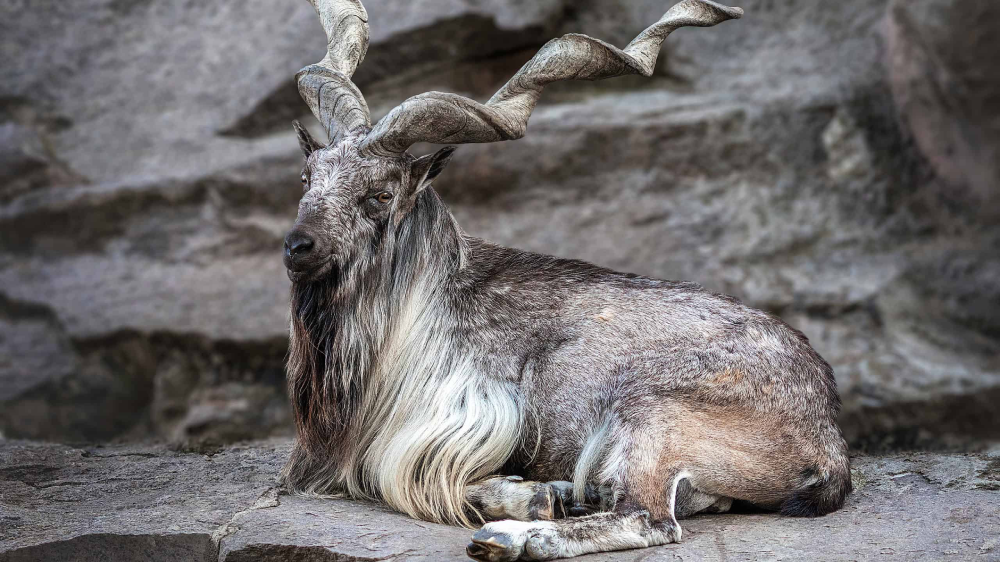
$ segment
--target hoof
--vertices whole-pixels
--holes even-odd
[[[549,484],[540,484],[535,495],[530,501],[528,506],[530,520],[550,520],[564,518],[566,515],[565,505],[561,495],[555,487]]]
[[[575,505],[573,490],[573,486],[571,482],[561,481],[554,481],[546,483],[557,497],[560,507],[563,512],[563,516],[567,515],[570,508]]]
[[[521,553],[522,545],[516,544],[511,534],[491,532],[481,528],[473,537],[471,542],[466,549],[466,553],[470,558],[483,562],[508,562],[517,560]]]
[[[535,484],[535,494],[528,504],[529,512],[529,520],[549,520],[588,515],[602,511],[600,506],[601,500],[597,490],[588,485],[585,503],[581,504],[576,503],[573,493],[573,484],[565,481],[553,481],[546,483]]]

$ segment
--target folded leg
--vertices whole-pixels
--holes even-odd
[[[573,487],[571,482],[562,481],[544,482],[526,481],[516,476],[488,478],[468,486],[466,496],[470,504],[474,508],[488,521],[507,519],[522,521],[549,520],[592,513],[597,509],[587,504],[574,504]],[[591,491],[587,499],[594,499]]]
[[[706,493],[694,488],[687,479],[682,479],[678,485],[675,499],[674,514],[677,519],[684,519],[698,513],[723,513],[729,511],[733,502],[732,498]]]
[[[518,560],[547,560],[576,556],[588,553],[655,546],[680,541],[682,532],[673,512],[678,484],[687,474],[675,470],[669,479],[670,485],[664,492],[668,494],[669,515],[658,520],[653,518],[648,511],[626,492],[620,496],[613,511],[578,518],[549,521],[500,521],[489,523],[474,534],[472,542],[467,546],[467,553],[471,558],[484,562],[508,562]]]

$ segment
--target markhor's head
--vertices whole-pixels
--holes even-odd
[[[385,156],[363,155],[359,147],[359,137],[348,137],[328,147],[320,147],[303,127],[296,123],[300,144],[306,158],[301,177],[304,192],[300,202],[297,220],[284,240],[284,263],[293,282],[310,282],[342,273],[347,267],[373,258],[382,241],[413,207],[418,196],[444,168],[454,151],[454,147],[446,147],[431,155],[415,158],[407,153]]]
[[[321,62],[302,69],[296,76],[299,92],[332,140],[325,147],[318,143],[299,124],[295,125],[307,161],[301,177],[304,188],[297,221],[285,240],[284,261],[293,282],[304,283],[339,274],[376,253],[391,228],[400,224],[421,193],[445,166],[454,149],[449,146],[430,156],[415,158],[406,151],[417,142],[439,144],[488,143],[521,138],[544,86],[559,80],[595,80],[633,74],[652,75],[661,44],[673,30],[687,25],[708,26],[742,15],[741,9],[725,7],[709,0],[682,0],[623,50],[584,35],[571,34],[549,42],[485,104],[452,93],[427,92],[404,101],[373,126],[365,99],[350,79],[368,51],[368,16],[360,0],[311,0],[319,15],[328,39],[328,53]]]

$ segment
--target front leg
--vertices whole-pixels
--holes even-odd
[[[680,541],[682,532],[675,516],[677,486],[688,474],[674,468],[667,470],[662,480],[671,483],[665,492],[669,493],[667,509],[659,518],[654,518],[635,497],[623,492],[612,510],[584,517],[554,521],[536,521],[528,522],[508,520],[488,523],[475,533],[466,551],[468,556],[481,562],[540,561],[572,557],[589,553],[654,546]]]
[[[551,520],[591,513],[597,509],[586,504],[580,505],[574,503],[572,482],[562,481],[544,482],[526,481],[517,476],[491,478],[477,482],[468,486],[466,496],[469,503],[475,509],[488,521],[511,519],[519,521]]]
[[[674,520],[654,521],[647,510],[636,509],[599,513],[585,517],[555,521],[543,521],[525,522],[508,520],[488,523],[474,535],[466,551],[469,557],[482,562],[539,561],[572,557],[588,553],[647,547],[680,541],[681,528]]]

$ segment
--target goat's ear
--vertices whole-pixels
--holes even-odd
[[[322,147],[301,124],[298,120],[293,121],[293,128],[295,129],[300,147],[306,157]]]
[[[455,146],[446,146],[433,154],[422,156],[414,161],[411,168],[411,193],[414,195],[418,194],[424,189],[429,186],[436,177],[442,172],[449,162],[456,148]]]

